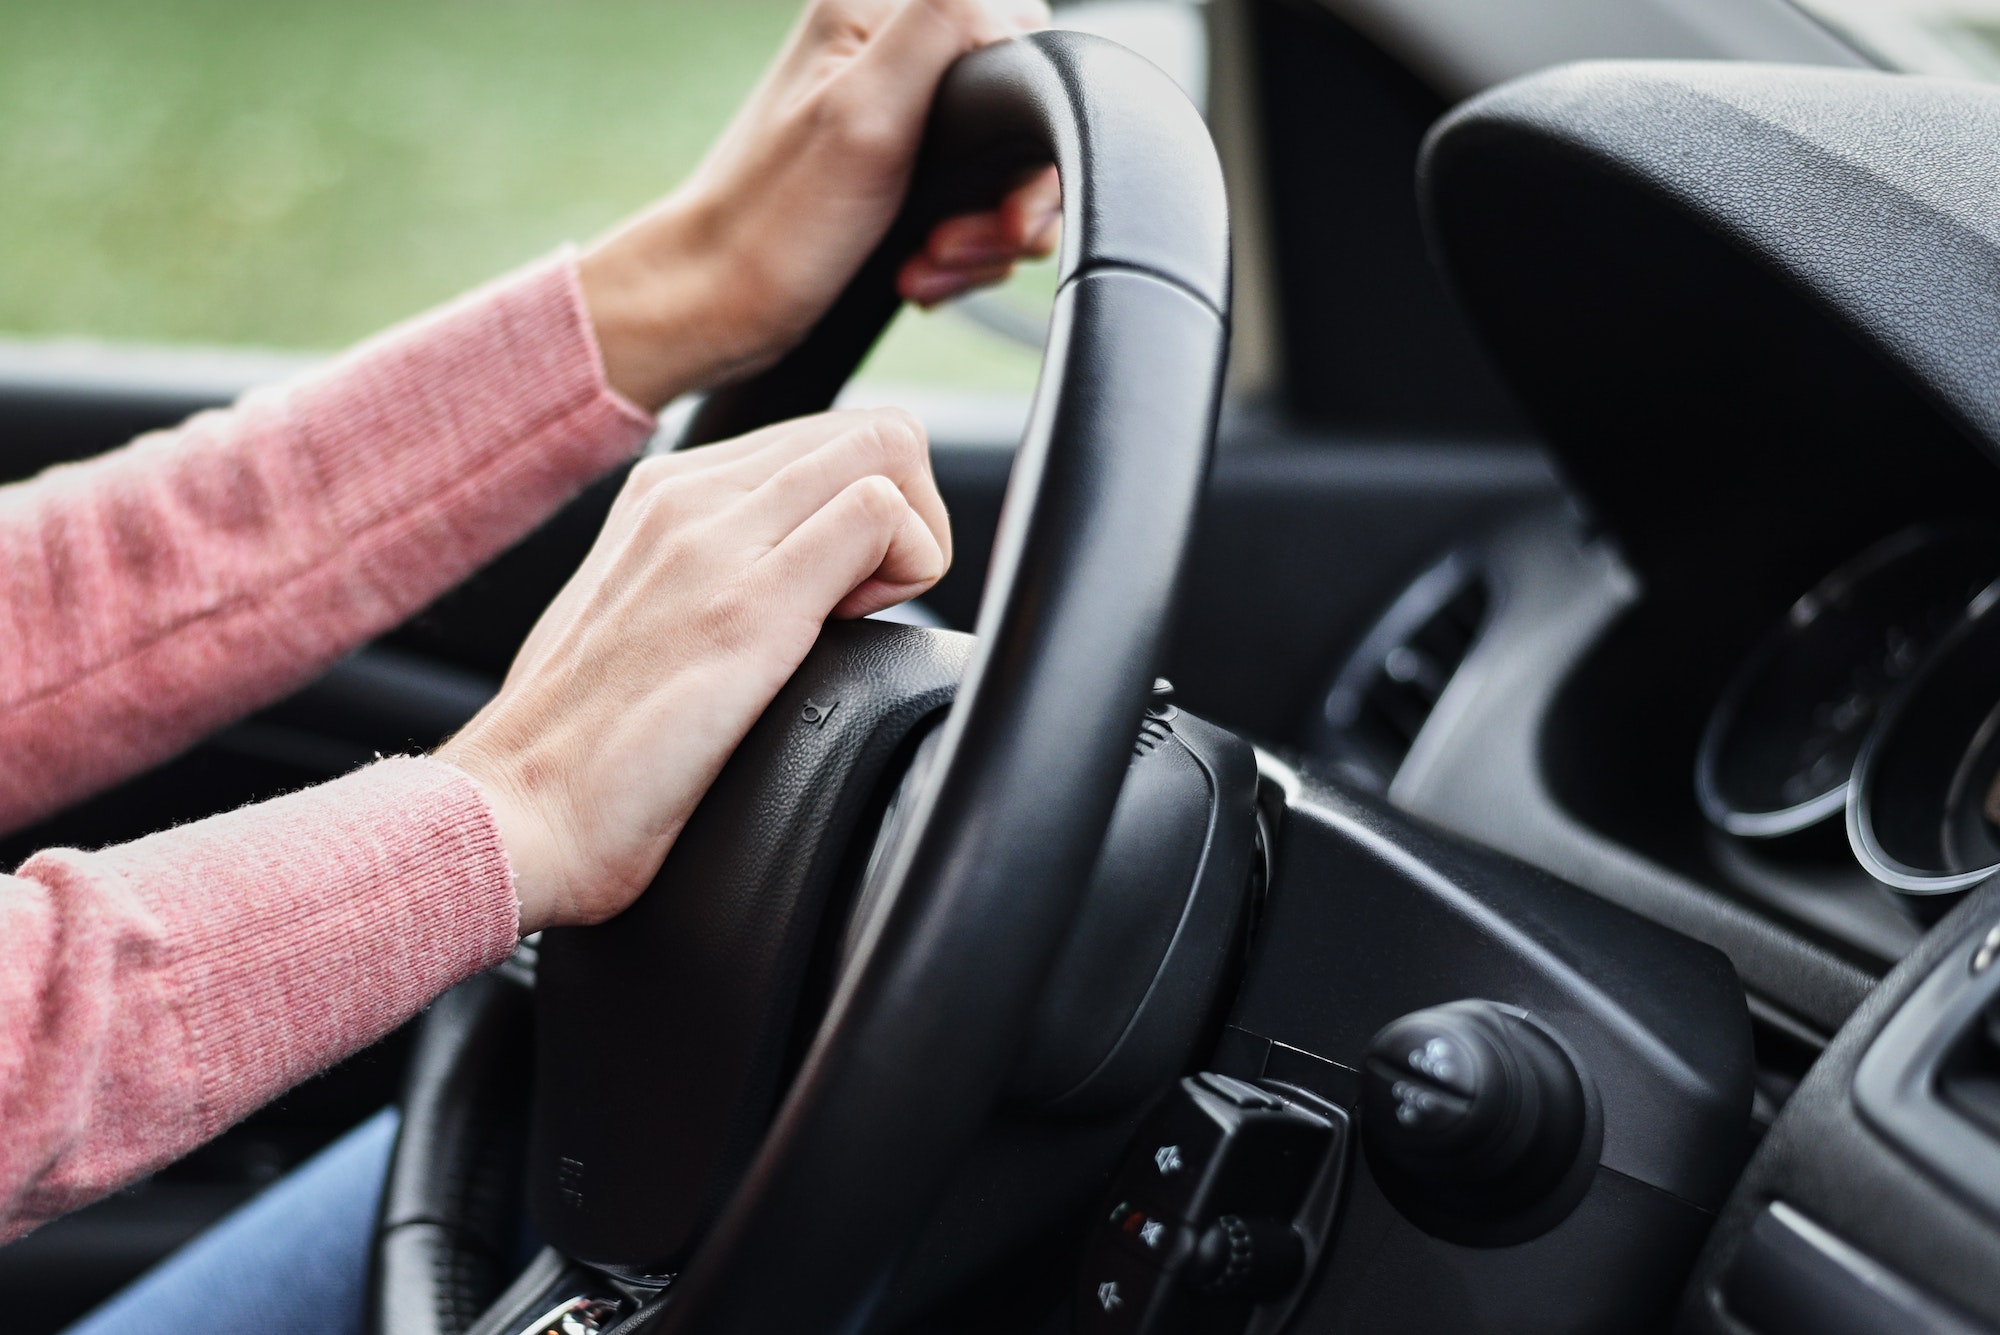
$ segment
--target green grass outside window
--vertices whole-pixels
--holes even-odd
[[[788,29],[799,0],[15,0],[0,8],[0,335],[313,349],[336,348],[570,240],[586,240],[673,185],[691,169]],[[1032,353],[949,314],[904,318],[869,367],[881,379],[994,391],[1028,388],[1037,362]],[[1045,271],[1027,279],[1029,293],[1049,286]]]

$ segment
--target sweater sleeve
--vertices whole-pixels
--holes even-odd
[[[363,345],[325,370],[103,455],[0,490],[0,830],[18,828],[174,754],[222,724],[286,695],[359,643],[403,619],[528,532],[592,479],[637,451],[655,424],[607,388],[572,259],[566,252]]]
[[[335,782],[99,852],[43,851],[0,886],[0,1188],[0,1241],[7,1240],[177,1157],[314,1071],[386,1033],[452,983],[505,957],[515,941],[517,910],[505,854],[489,808],[472,781],[439,761],[400,759],[377,763]]]
[[[637,450],[654,424],[607,389],[571,259],[564,254],[365,345],[324,371],[101,457],[0,490],[0,828],[14,828],[177,752],[219,724],[290,692],[354,645],[405,617],[529,530],[592,478]],[[519,911],[492,812],[470,779],[435,760],[393,760],[314,789],[99,852],[45,851],[0,885],[0,1241],[179,1156],[295,1082],[391,1029],[452,983],[503,958],[515,940]]]

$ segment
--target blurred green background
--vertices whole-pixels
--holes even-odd
[[[248,0],[7,0],[0,4],[0,334],[302,349],[334,349],[570,240],[585,241],[682,179],[786,33],[801,0],[342,0],[338,4]],[[1038,358],[953,312],[903,318],[869,366],[876,379],[984,390],[1029,389]],[[1046,272],[1027,276],[1026,301],[1049,285]]]

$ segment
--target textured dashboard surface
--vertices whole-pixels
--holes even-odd
[[[2000,188],[1992,164],[2000,133],[2000,88],[1945,80],[1803,67],[1602,61],[1537,74],[1473,99],[1446,118],[1428,141],[1419,184],[1433,245],[1477,331],[1539,425],[1633,586],[1597,609],[1564,650],[1550,642],[1572,606],[1506,654],[1489,645],[1441,711],[1397,788],[1404,805],[1518,852],[1725,948],[1753,990],[1822,1029],[1839,1024],[1878,969],[1788,938],[1785,916],[1751,912],[1664,868],[1675,832],[1638,857],[1646,829],[1691,824],[1687,780],[1702,725],[1743,656],[1792,601],[1842,559],[1905,525],[2000,513],[2000,383],[1990,359],[2000,340]],[[1564,821],[1590,807],[1617,807],[1617,820]],[[1515,788],[1479,780],[1495,764],[1508,766]],[[1552,799],[1538,814],[1522,806],[1539,792]],[[1580,667],[1594,676],[1558,694]]]
[[[1523,152],[1565,159],[1584,174],[1621,179],[1722,237],[1810,298],[1859,340],[1886,357],[1959,425],[2000,456],[2000,378],[1992,375],[1990,350],[2000,341],[2000,185],[1993,170],[1993,146],[2000,141],[2000,88],[1972,82],[1803,67],[1689,62],[1591,62],[1520,80],[1468,102],[1443,121],[1428,142],[1421,174],[1433,234],[1474,314],[1504,344],[1516,341],[1495,325],[1509,314],[1489,309],[1482,271],[1491,266],[1474,233],[1511,222],[1506,183],[1479,168]],[[1662,330],[1658,350],[1662,370],[1673,366],[1672,330]],[[1567,273],[1575,283],[1602,277],[1582,260]],[[1543,349],[1520,346],[1513,356],[1535,359]]]

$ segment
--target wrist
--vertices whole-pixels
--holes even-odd
[[[614,231],[579,256],[578,273],[609,386],[648,411],[656,411],[680,395],[720,384],[754,365],[761,357],[760,339],[739,317],[745,303],[732,297],[732,266],[723,241],[727,231],[714,211],[697,198],[676,196]]]
[[[455,738],[437,751],[433,757],[464,775],[480,793],[492,818],[510,869],[519,912],[518,933],[524,937],[566,921],[561,879],[553,870],[558,861],[555,838],[533,801],[525,798],[502,765],[482,747]]]

